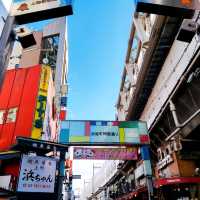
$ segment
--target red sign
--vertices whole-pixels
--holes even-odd
[[[174,177],[176,178],[171,178],[159,179],[154,182],[155,187],[158,188],[164,185],[178,184],[185,183],[200,183],[200,177]]]
[[[62,122],[63,121],[66,119],[66,111],[65,110],[61,110],[60,113],[59,118]]]
[[[75,148],[73,153],[74,159],[82,159],[107,160],[137,160],[138,158],[137,152],[137,148],[81,148],[77,147]]]

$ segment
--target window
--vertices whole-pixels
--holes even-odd
[[[0,124],[3,124],[4,122],[5,115],[6,111],[4,110],[0,110]]]
[[[18,108],[10,108],[8,111],[7,120],[6,118],[6,123],[11,123],[16,121],[17,112]]]

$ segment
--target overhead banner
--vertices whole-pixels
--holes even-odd
[[[136,11],[139,12],[144,12],[157,14],[171,16],[181,16],[181,15],[187,18],[191,18],[194,13],[195,10],[199,10],[200,8],[200,1],[198,0],[136,0]]]
[[[13,0],[13,2],[11,6],[10,15],[16,17],[17,21],[19,24],[28,23],[36,21],[58,17],[60,17],[70,15],[73,13],[72,10],[72,0]]]
[[[21,165],[20,173],[18,183],[18,192],[34,192],[49,193],[53,193],[54,191],[55,182],[56,164],[56,160],[51,158],[46,157],[34,156],[23,155]]]
[[[73,159],[79,159],[104,160],[136,160],[138,159],[137,152],[137,148],[87,148],[75,147],[73,153]]]
[[[100,143],[105,145],[114,144],[120,144],[124,145],[129,144],[149,144],[150,140],[148,135],[146,122],[138,121],[118,122],[120,121],[62,121],[59,142],[64,144],[73,143],[81,143],[79,144],[85,143],[96,144]]]

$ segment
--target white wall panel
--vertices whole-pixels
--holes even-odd
[[[197,38],[196,40],[195,36],[190,44],[176,40],[173,44],[173,45],[163,66],[155,85],[146,105],[140,119],[146,121],[147,121],[148,127],[149,128],[161,110],[163,106],[166,102],[170,95],[173,91],[176,85],[184,72],[187,68],[191,59],[193,56],[195,52],[200,45],[198,44],[197,43]]]

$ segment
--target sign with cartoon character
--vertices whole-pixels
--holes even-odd
[[[22,160],[18,185],[18,192],[36,192],[49,193],[53,193],[54,191],[55,180],[56,166],[56,160],[51,158],[46,157],[34,156],[23,155]]]
[[[129,147],[131,148],[86,148],[76,147],[74,148],[73,157],[75,159],[85,159],[104,160],[136,160],[138,159],[137,152],[137,148]]]
[[[35,21],[39,21],[44,19],[48,19],[58,17],[64,16],[72,14],[71,0],[13,0],[12,6],[11,7],[10,14],[11,16],[15,16],[17,20],[20,24],[27,21],[31,22]],[[30,20],[30,15],[33,18],[31,19]],[[28,17],[29,19],[25,19]],[[32,15],[33,13],[35,16]]]

